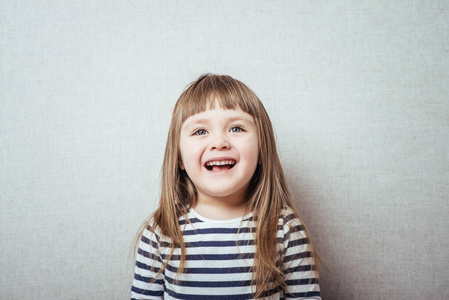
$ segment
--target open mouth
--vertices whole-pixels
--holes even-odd
[[[224,171],[231,169],[235,166],[236,162],[235,160],[224,160],[222,161],[210,161],[205,164],[206,169],[209,171],[215,172]]]

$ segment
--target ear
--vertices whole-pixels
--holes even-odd
[[[181,160],[179,162],[179,168],[184,171],[185,169],[185,168]]]

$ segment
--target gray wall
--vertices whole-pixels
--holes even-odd
[[[29,1],[0,1],[0,109],[1,280],[0,299],[126,299],[133,271],[129,255],[131,241],[140,223],[155,208],[159,190],[159,173],[171,111],[177,98],[187,84],[206,71],[229,74],[248,84],[264,102],[276,129],[281,158],[298,207],[310,230],[319,251],[330,267],[321,273],[324,299],[449,299],[449,181],[449,1],[127,1]]]

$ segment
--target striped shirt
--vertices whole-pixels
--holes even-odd
[[[220,221],[207,219],[199,215],[195,210],[191,209],[187,215],[188,221],[183,216],[178,220],[183,232],[183,236],[186,247],[186,259],[183,274],[177,274],[180,257],[180,248],[175,250],[165,270],[155,279],[158,272],[170,255],[169,239],[161,235],[159,231],[148,228],[144,231],[138,246],[134,278],[131,293],[131,299],[193,299],[197,300],[208,299],[251,299],[256,287],[251,285],[254,256],[255,250],[253,233],[255,225],[252,214],[236,219]],[[269,290],[265,292],[265,299],[321,299],[318,281],[314,276],[314,267],[309,244],[299,220],[289,208],[281,214],[278,225],[277,239],[282,261],[280,265],[286,284],[285,290],[272,285]]]

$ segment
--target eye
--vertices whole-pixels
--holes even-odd
[[[192,134],[197,135],[204,135],[208,133],[205,129],[198,129]]]
[[[242,127],[238,126],[233,126],[230,130],[230,132],[234,133],[239,132],[243,132],[244,130]]]

